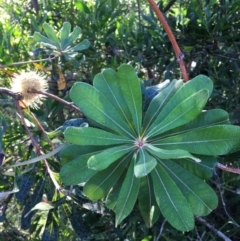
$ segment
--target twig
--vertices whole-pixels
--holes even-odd
[[[138,13],[138,17],[139,27],[138,25],[139,29],[139,32],[142,32],[141,15],[141,9],[140,5],[141,7],[140,0],[137,0],[137,5]]]
[[[167,12],[176,1],[177,0],[170,0],[167,4],[163,9],[164,14],[166,12]]]
[[[23,97],[20,93],[16,93],[7,88],[4,88],[0,87],[0,93],[6,94],[12,97],[16,100],[22,100],[23,98]]]
[[[229,238],[224,234],[220,231],[218,230],[212,225],[202,218],[198,216],[194,217],[200,222],[204,224],[206,226],[217,235],[225,241],[233,241]]]
[[[25,109],[28,115],[32,116],[31,117],[35,122],[35,123],[45,136],[47,140],[52,147],[54,147],[54,146],[51,140],[46,132],[39,121],[37,119],[35,116],[29,109],[25,104],[24,107],[25,105]]]
[[[79,115],[83,115],[83,114],[79,108],[72,103],[70,102],[68,102],[55,95],[45,92],[40,91],[34,89],[27,91],[30,93],[36,93],[44,95],[57,101],[62,103],[67,106],[74,109],[75,110],[79,113],[81,114]]]
[[[16,104],[19,115],[20,115],[25,128],[32,142],[32,143],[35,148],[38,155],[44,154],[39,147],[32,135],[26,124],[25,119],[23,115],[22,109],[21,108],[17,100],[16,103]],[[58,191],[61,187],[60,186],[57,182],[53,174],[53,173],[49,167],[47,160],[44,159],[44,164],[48,173],[56,188]]]
[[[175,53],[180,66],[183,78],[186,83],[189,80],[185,65],[183,60],[184,56],[180,49],[172,32],[172,31],[169,26],[162,13],[155,2],[152,0],[147,0],[153,9],[162,25],[167,34],[170,41],[171,42]]]
[[[17,100],[15,101],[17,109],[23,123],[25,129],[32,142],[32,143],[35,148],[37,153],[40,154],[40,149],[38,145],[32,135],[26,123],[25,119],[23,115],[23,113],[18,101]]]
[[[52,57],[51,57],[43,59],[37,60],[25,61],[13,63],[12,64],[0,65],[0,68],[4,68],[14,66],[28,64],[35,63],[39,62],[52,60],[56,58],[56,56]]]
[[[161,237],[163,231],[166,221],[166,219],[163,220],[165,221],[163,221],[158,235],[155,241],[159,241]]]
[[[218,168],[228,172],[239,174],[240,174],[240,169],[238,168],[234,168],[228,167],[222,164],[218,163],[217,163],[216,167],[217,165]]]
[[[219,176],[216,174],[215,173],[217,180],[216,182],[212,180],[210,180],[212,184],[213,182],[214,186],[215,184],[217,188],[222,202],[222,204],[224,211],[227,216],[232,222],[232,223],[238,227],[240,227],[240,226],[230,215],[227,210],[225,200],[224,202],[224,198],[223,196],[221,186],[222,188],[221,182],[220,184]]]

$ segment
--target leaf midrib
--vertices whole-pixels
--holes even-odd
[[[192,189],[189,188],[176,174],[175,176],[175,173],[170,170],[172,169],[170,169],[159,159],[157,159],[168,171],[172,173],[172,175],[176,177],[180,183],[181,182],[192,194],[194,194],[195,197],[199,200],[200,200],[201,203],[204,204],[205,208],[206,206],[211,213],[212,209],[203,202],[202,199],[193,192]]]
[[[178,214],[179,217],[181,218],[182,222],[184,225],[186,229],[187,231],[188,229],[188,227],[185,222],[184,219],[180,214],[178,210],[174,204],[168,192],[167,191],[167,190],[163,182],[162,181],[162,180],[159,174],[156,170],[155,168],[154,170],[156,173],[164,189],[166,194],[167,194],[168,198],[170,201],[172,205]]]

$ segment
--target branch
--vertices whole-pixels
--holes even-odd
[[[170,0],[164,8],[163,11],[164,13],[168,11],[176,1],[177,0]]]
[[[167,34],[170,41],[171,42],[175,53],[180,66],[183,78],[186,83],[189,80],[185,65],[183,60],[184,56],[184,55],[181,51],[171,30],[167,22],[162,13],[159,9],[156,3],[152,0],[147,0],[153,9],[162,25]]]
[[[0,87],[0,93],[6,94],[12,97],[16,100],[22,100],[23,98],[23,97],[20,93],[16,93],[7,88],[4,88]]]
[[[239,174],[240,174],[240,169],[238,168],[234,168],[228,167],[222,164],[218,163],[217,163],[216,167],[217,165],[218,168],[228,172]]]
[[[225,213],[227,216],[233,223],[235,225],[238,227],[240,227],[240,226],[230,215],[227,210],[226,204],[224,200],[222,189],[222,186],[220,182],[219,177],[217,174],[216,177],[217,181],[216,182],[212,180],[209,181],[214,184],[218,190],[218,192],[220,196],[222,203],[223,208],[225,212]]]
[[[51,57],[43,59],[37,60],[26,61],[13,63],[11,64],[4,65],[0,65],[0,69],[3,68],[14,66],[28,64],[35,63],[39,62],[52,60],[56,58],[56,56],[52,57],[51,59]]]
[[[23,113],[18,101],[15,101],[16,103],[17,110],[20,116],[23,123],[25,129],[32,142],[32,143],[35,148],[37,153],[40,154],[40,149],[38,145],[33,137],[33,136],[30,131],[26,123]]]
[[[165,224],[167,220],[165,218],[164,221],[163,221],[158,235],[155,241],[159,241],[161,237]]]
[[[83,114],[79,108],[72,103],[64,100],[57,96],[46,92],[39,91],[35,89],[30,90],[27,92],[31,93],[36,93],[46,96],[55,100],[62,103],[67,106],[74,109],[75,110],[81,115],[83,115]]]
[[[224,234],[220,231],[216,229],[213,225],[210,224],[205,220],[198,216],[194,217],[200,222],[204,224],[206,226],[217,235],[225,241],[233,241],[229,238]]]

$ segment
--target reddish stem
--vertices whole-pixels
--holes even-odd
[[[184,56],[180,49],[176,40],[169,26],[162,13],[155,2],[152,0],[147,0],[157,16],[167,34],[170,41],[171,42],[178,61],[180,66],[184,81],[186,82],[189,80],[185,65],[183,60]],[[228,167],[219,163],[217,165],[218,168],[223,170],[229,172],[240,174],[240,169]]]
[[[240,174],[240,169],[236,168],[234,168],[228,167],[219,163],[218,162],[216,166],[218,167],[218,168],[228,172],[239,174]]]
[[[152,0],[147,0],[156,14],[163,27],[167,34],[169,39],[171,42],[175,53],[180,66],[183,78],[186,83],[189,80],[185,65],[183,60],[184,56],[180,49],[172,32],[172,31],[169,26],[162,13],[155,2]]]

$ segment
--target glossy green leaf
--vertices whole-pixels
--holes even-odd
[[[206,100],[210,95],[212,91],[213,86],[212,82],[208,77],[201,75],[198,76],[185,84],[170,98],[168,102],[163,108],[156,118],[149,127],[148,133],[152,131],[153,128],[157,129],[155,127],[164,121],[169,114],[173,111],[173,115],[175,110],[177,116],[173,116],[173,122],[177,117],[178,119],[177,113],[179,112],[179,108],[177,108],[177,106],[185,108],[189,108],[189,104],[190,100],[188,103],[189,98],[195,99],[191,96],[195,96],[199,101],[200,95],[201,97],[200,91],[207,90],[207,92],[203,94],[203,96],[202,97]],[[181,106],[182,101],[183,102],[187,103],[186,104],[182,104],[184,106]],[[192,104],[196,104],[195,100]],[[203,104],[205,102],[199,102]],[[200,94],[196,95],[195,94],[199,93]],[[193,119],[189,119],[189,121],[191,120]],[[188,122],[183,123],[184,124]],[[185,109],[183,110],[186,111]]]
[[[138,136],[140,136],[142,120],[142,95],[141,90],[140,81],[133,67],[129,65],[121,65],[118,70],[117,74],[119,79],[120,84],[121,83],[119,87],[120,87],[122,91],[123,97],[125,100],[129,110],[132,116],[132,118],[136,132],[137,132]]]
[[[92,154],[87,154],[82,156],[81,156],[69,162],[62,167],[60,171],[60,177],[62,181],[65,185],[76,185],[80,183],[84,183],[96,173],[94,170],[88,168],[88,167],[87,163]]]
[[[140,148],[138,152],[137,160],[135,165],[134,168],[134,172],[135,176],[139,178],[140,177],[146,176],[148,174],[154,169],[157,163],[156,159],[152,156],[145,150],[142,148]]]
[[[89,179],[85,185],[83,190],[85,195],[90,199],[94,201],[99,200],[105,197],[106,197],[110,190],[114,185],[120,177],[125,168],[129,161],[128,158],[124,158],[118,161],[118,163],[114,163],[111,165],[106,169],[102,171],[97,172],[96,174]]]
[[[86,39],[84,40],[80,43],[69,49],[67,50],[70,51],[76,52],[84,50],[90,47],[91,44],[90,44],[89,40]]]
[[[160,112],[169,100],[176,92],[181,86],[182,86],[183,82],[182,80],[172,80],[169,85],[161,91],[160,90],[159,94],[154,97],[149,106],[146,113],[144,118],[143,125],[144,130],[148,128],[157,117]]]
[[[208,99],[208,91],[206,90],[200,90],[200,91],[194,94],[193,94],[186,99],[181,102],[174,108],[168,112],[169,114],[159,123],[157,122],[158,118],[156,120],[150,127],[146,135],[150,137],[156,136],[164,132],[172,129],[187,123],[195,118],[200,114]],[[161,111],[158,117],[160,117],[161,119]],[[167,103],[171,104],[171,100]],[[165,109],[163,108],[163,112],[165,113]],[[168,105],[167,104],[166,108],[170,106]]]
[[[44,31],[48,37],[54,44],[58,48],[60,49],[61,48],[61,44],[60,41],[57,36],[55,32],[55,31],[52,26],[47,23],[44,23],[43,26]]]
[[[101,152],[90,157],[88,161],[88,167],[91,169],[99,171],[104,169],[108,167],[111,164],[116,161],[123,156],[128,153],[130,153],[133,151],[134,147],[133,146],[121,145],[123,146],[118,146],[110,148],[107,149]]]
[[[187,131],[199,129],[215,125],[219,125],[230,124],[229,117],[228,113],[226,111],[219,109],[212,109],[214,110],[210,110],[204,111],[195,118],[195,119],[188,123],[182,126],[176,128],[165,133],[160,137],[162,138],[169,135],[175,135],[186,132]]]
[[[191,131],[181,134],[161,139],[153,142],[154,145],[159,148],[172,150],[175,149],[182,149],[192,153],[203,155],[222,155],[236,151],[240,149],[240,128],[236,126],[226,125],[215,125],[217,126],[212,126],[201,129]]]
[[[111,69],[107,69],[103,71],[103,72],[96,75],[93,81],[93,85],[113,104],[118,112],[131,128],[134,133],[134,129],[132,121],[131,114],[125,101],[123,97],[121,89],[119,87],[120,83],[116,72]]]
[[[194,156],[198,158],[202,161],[200,162],[196,162],[192,160],[188,159],[181,159],[174,161],[195,175],[204,180],[207,180],[212,177],[214,170],[215,167],[218,162],[217,158],[214,156],[210,156],[196,155]]]
[[[194,218],[193,213],[189,204],[176,184],[164,169],[161,164],[158,164],[155,169],[151,172],[156,200],[161,211],[163,215],[170,224],[177,229],[181,231],[188,231],[194,229]]]
[[[90,85],[85,83],[75,83],[70,91],[70,96],[73,101],[83,112],[87,117],[93,120],[101,125],[106,127],[126,136],[134,138],[129,128],[122,118],[118,113],[115,108],[97,89]]]
[[[71,29],[71,24],[69,22],[65,22],[64,21],[63,26],[60,31],[61,47],[62,51],[63,50],[67,47],[68,39]]]
[[[218,206],[218,200],[217,196],[213,190],[202,180],[197,177],[179,165],[175,163],[170,160],[166,161],[168,162],[159,161],[164,169],[176,184],[179,188],[189,203],[193,211],[194,215],[199,215],[204,216],[210,213],[214,209]]]
[[[115,226],[116,226],[129,215],[133,208],[137,199],[139,191],[140,183],[140,179],[135,177],[134,172],[134,161],[133,159],[130,163],[126,176],[119,194],[119,197],[116,206],[114,210],[116,214],[115,222]]]
[[[140,190],[138,196],[138,204],[140,212],[145,222],[148,227],[152,227],[152,226],[157,220],[160,214],[160,211],[155,198],[154,194],[152,181],[149,175],[140,179]]]
[[[110,145],[123,144],[130,143],[133,141],[128,138],[123,136],[116,135],[106,131],[94,128],[88,127],[68,127],[64,133],[64,136],[67,141],[74,144],[83,145],[99,145],[101,146],[106,145]]]
[[[179,149],[169,150],[161,149],[149,144],[148,146],[147,144],[147,149],[152,155],[157,157],[161,159],[177,159],[188,158],[195,161],[196,162],[201,162],[201,160],[199,158],[195,157],[188,152],[184,150]]]

